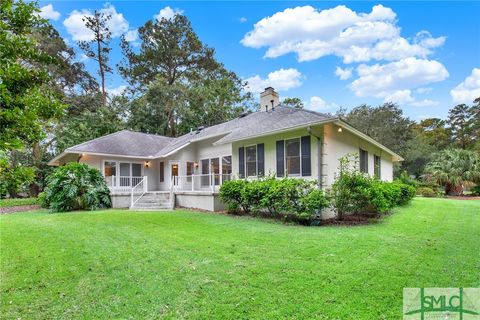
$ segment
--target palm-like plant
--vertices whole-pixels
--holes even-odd
[[[425,169],[428,178],[444,186],[446,194],[451,195],[459,195],[463,194],[463,185],[465,181],[480,182],[480,156],[478,152],[459,149],[449,149],[440,152],[436,155],[435,159],[428,164]]]

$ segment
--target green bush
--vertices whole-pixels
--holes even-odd
[[[76,163],[69,163],[64,166],[57,168],[52,174],[47,177],[47,185],[43,193],[39,196],[42,206],[50,209],[55,212],[59,212],[77,210],[95,210],[101,208],[111,207],[110,193],[103,177],[99,171],[84,164]]]
[[[220,196],[226,205],[228,212],[237,213],[241,210],[244,214],[259,215],[263,215],[267,214],[272,217],[281,218],[285,220],[307,224],[324,208],[328,206],[328,202],[323,191],[319,190],[316,186],[315,181],[311,181],[303,179],[287,178],[277,179],[273,176],[268,176],[261,179],[251,181],[241,180],[234,180],[225,182],[220,189]]]
[[[474,187],[470,190],[472,195],[475,196],[480,196],[480,185],[478,185]]]
[[[337,214],[337,218],[342,220],[346,214],[363,213],[385,213],[396,206],[407,204],[415,195],[415,187],[411,185],[403,183],[398,180],[394,182],[384,182],[360,172],[356,168],[351,166],[350,155],[340,159],[340,173],[336,178],[330,192],[331,201]]]
[[[417,194],[422,196],[425,197],[436,197],[437,195],[437,194],[432,188],[428,187],[419,187],[416,191]]]

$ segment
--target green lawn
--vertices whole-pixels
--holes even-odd
[[[0,208],[5,207],[21,206],[26,205],[34,205],[38,204],[38,199],[36,198],[15,198],[11,199],[0,199]]]
[[[166,212],[134,212],[118,210],[53,214],[39,212],[5,215],[0,217],[1,247],[1,318],[43,319],[102,318],[219,318],[242,319],[251,318],[402,319],[402,288],[408,287],[480,287],[480,201],[466,201],[420,198],[375,225],[350,227],[312,227],[290,226],[263,220],[184,211]]]

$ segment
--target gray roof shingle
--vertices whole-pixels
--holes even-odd
[[[80,153],[84,152],[95,153],[130,156],[149,157],[154,155],[159,150],[160,150],[175,140],[176,139],[157,135],[148,134],[126,130],[124,130],[85,142],[66,149],[65,152],[76,152]]]

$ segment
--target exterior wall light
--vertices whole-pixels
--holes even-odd
[[[343,131],[341,127],[339,127],[337,131],[340,132],[342,132]]]
[[[150,165],[150,162],[148,161],[145,162],[145,166],[147,169]]]

